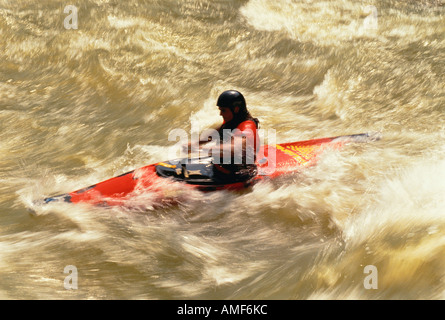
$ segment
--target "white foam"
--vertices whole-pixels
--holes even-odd
[[[343,6],[341,7],[331,1],[298,1],[280,0],[276,1],[260,0],[252,0],[240,9],[241,13],[254,28],[261,31],[281,31],[286,33],[293,39],[304,41],[312,41],[326,44],[330,44],[355,38],[365,36],[375,36],[378,29],[377,16],[375,11],[369,11],[369,6],[365,6],[353,2],[343,1]]]
[[[349,244],[354,246],[373,239],[378,239],[386,234],[397,232],[409,232],[412,228],[423,226],[432,232],[438,227],[443,228],[445,224],[445,160],[431,162],[422,162],[407,169],[401,170],[397,176],[387,178],[381,182],[375,200],[370,207],[348,219],[344,227],[344,233],[345,239]]]

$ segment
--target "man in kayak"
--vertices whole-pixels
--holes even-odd
[[[242,181],[254,176],[257,172],[255,162],[257,153],[260,146],[259,136],[257,132],[259,122],[258,119],[252,117],[248,110],[244,96],[239,91],[233,90],[227,90],[220,95],[217,101],[217,105],[223,118],[223,123],[217,131],[207,135],[201,136],[200,145],[217,139],[220,141],[216,145],[203,150],[208,154],[210,151],[214,158],[214,172],[215,178],[224,181]]]

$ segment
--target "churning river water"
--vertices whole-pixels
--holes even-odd
[[[0,0],[0,299],[445,299],[445,2],[440,0],[274,0],[180,0],[140,0],[16,1]],[[142,197],[134,208],[110,208],[68,204],[33,205],[34,201],[53,194],[69,192],[166,158],[174,141],[168,141],[169,131],[180,128],[189,131],[196,122],[203,128],[221,123],[215,100],[227,88],[242,91],[253,116],[259,118],[262,130],[275,129],[277,143],[365,132],[380,132],[382,140],[325,152],[316,167],[275,181],[264,181],[242,192],[190,193],[175,205],[154,206],[149,197]]]

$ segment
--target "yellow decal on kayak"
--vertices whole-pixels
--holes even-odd
[[[169,168],[176,168],[176,165],[168,164],[163,162],[160,162],[156,164],[158,165]]]
[[[276,144],[276,148],[281,151],[295,159],[298,163],[303,164],[309,161],[313,158],[314,154],[314,151],[319,147],[317,146],[292,146],[292,145],[285,147]]]
[[[276,149],[277,149],[283,152],[288,155],[294,157],[299,155],[297,154],[291,150],[279,145],[276,145]]]
[[[319,150],[319,146],[288,146],[292,149],[300,156],[304,158],[306,160],[310,160],[315,155],[314,153],[318,148]]]

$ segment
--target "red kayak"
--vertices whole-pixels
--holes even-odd
[[[177,188],[191,188],[203,191],[228,190],[239,190],[247,187],[261,180],[275,178],[282,175],[297,172],[316,163],[321,152],[327,148],[340,148],[350,142],[365,142],[379,138],[371,134],[364,133],[358,134],[317,139],[272,145],[262,146],[258,154],[257,164],[257,174],[248,180],[225,183],[219,182],[213,175],[212,157],[185,159],[188,161],[167,161],[148,165],[112,178],[88,187],[65,194],[45,198],[43,203],[49,203],[55,201],[61,201],[73,203],[89,203],[95,205],[125,205],[125,202],[145,192],[157,194],[160,198],[171,196],[168,191]]]

